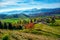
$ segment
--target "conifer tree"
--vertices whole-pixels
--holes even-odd
[[[0,29],[3,29],[3,25],[1,21],[0,22]]]

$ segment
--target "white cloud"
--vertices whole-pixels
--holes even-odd
[[[32,9],[34,7],[29,8],[31,7],[27,8],[18,8],[6,9],[2,9],[0,12],[0,13],[5,12],[7,12],[17,10],[25,10]]]
[[[36,2],[33,0],[5,0],[1,2],[0,3],[0,14],[2,12],[6,12],[16,10],[26,10],[32,8],[39,8],[37,9],[44,8],[56,8],[60,7],[60,3],[53,3],[49,4],[40,2]]]
[[[10,0],[7,0],[3,2],[0,2],[0,7],[6,7],[8,5],[15,5],[17,0],[12,0],[14,1]]]

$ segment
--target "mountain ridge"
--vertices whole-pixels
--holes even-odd
[[[0,12],[0,18],[9,18],[7,17],[14,18],[20,18],[29,17],[27,18],[31,17],[35,17],[44,16],[49,16],[60,15],[60,8],[48,9],[35,9],[37,8],[29,10],[22,11],[18,11],[6,12],[8,13],[12,13],[10,15],[6,14],[1,14]],[[15,14],[14,15],[14,13],[15,13]]]

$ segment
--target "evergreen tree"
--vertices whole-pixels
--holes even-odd
[[[0,29],[3,29],[3,25],[1,21],[0,22]]]
[[[7,23],[4,23],[4,29],[7,29],[8,28]]]
[[[8,27],[9,29],[13,29],[12,24],[10,23],[8,23]]]
[[[34,19],[34,22],[36,22],[36,19]]]
[[[33,20],[31,18],[30,22],[33,23]]]

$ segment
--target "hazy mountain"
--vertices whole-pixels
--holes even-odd
[[[8,15],[15,14],[19,14],[23,11],[19,10],[14,10],[14,11],[2,12],[0,14],[4,14]]]
[[[17,11],[16,10],[14,11],[6,12],[2,14],[0,12],[0,18],[24,18],[29,17],[33,17],[46,16],[51,16],[56,15],[60,15],[60,8],[48,9],[39,9],[33,8],[35,9],[23,10],[25,11],[21,10]],[[11,15],[8,15],[9,14]]]
[[[57,9],[44,9],[38,10],[42,12],[38,13],[30,14],[31,16],[35,15],[33,16],[51,16],[56,15],[60,15],[60,8],[55,8]]]

